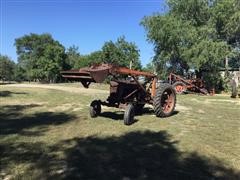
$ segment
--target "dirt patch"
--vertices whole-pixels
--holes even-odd
[[[187,112],[192,110],[192,108],[191,107],[187,107],[179,104],[176,105],[176,110],[182,112]]]
[[[78,104],[78,106],[74,104],[68,103],[64,103],[66,104],[62,104],[60,105],[49,109],[49,111],[53,112],[60,111],[67,111],[71,109],[73,110],[71,111],[79,111],[83,109],[81,106],[80,108]],[[73,108],[74,107],[76,108]]]
[[[191,98],[190,100],[196,102],[201,102],[201,101],[195,98]]]
[[[28,102],[24,102],[20,100],[12,100],[10,101],[1,101],[1,105],[16,105],[29,106],[35,104],[33,105],[43,106],[47,104],[47,102],[42,102],[34,101]]]
[[[202,114],[206,114],[204,113],[206,112],[201,109],[198,109],[198,111],[197,112]]]
[[[84,108],[79,107],[77,108],[75,108],[71,111],[75,111],[74,112],[82,110]]]
[[[70,109],[73,105],[74,104],[66,103],[68,104],[63,104],[49,109],[49,111],[53,112],[60,111],[65,111]]]
[[[223,102],[229,103],[233,103],[237,105],[240,105],[240,100],[238,99],[228,99],[230,100],[226,99],[208,99],[203,102],[206,104],[215,103],[219,102],[222,103],[220,102],[225,103]]]

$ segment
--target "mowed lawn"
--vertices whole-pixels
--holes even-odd
[[[130,126],[125,126],[122,121],[123,111],[112,108],[102,108],[102,115],[94,119],[90,118],[88,111],[90,102],[95,99],[104,99],[109,95],[97,85],[94,89],[84,90],[80,87],[78,91],[69,91],[59,88],[58,90],[38,87],[17,87],[0,85],[0,150],[1,154],[0,171],[0,179],[109,179],[113,180],[150,179],[240,179],[240,98],[233,99],[228,95],[205,96],[191,95],[181,95],[177,96],[176,112],[170,118],[156,118],[148,105],[144,110],[144,114],[135,117],[136,122]],[[68,85],[61,85],[63,88]]]

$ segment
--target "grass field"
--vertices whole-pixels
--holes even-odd
[[[143,115],[136,116],[136,122],[130,126],[123,125],[123,111],[111,108],[103,108],[101,116],[94,119],[89,118],[88,106],[93,99],[105,99],[108,95],[105,87],[95,87],[95,89],[85,90],[74,85],[67,88],[65,84],[56,89],[36,87],[17,87],[5,85],[0,86],[0,149],[1,155],[0,170],[0,179],[119,179],[125,180],[134,179],[240,179],[240,99],[231,99],[229,95],[204,96],[192,95],[182,95],[177,97],[177,105],[175,114],[168,118],[156,118],[150,108],[146,107]],[[66,90],[75,88],[71,91]]]

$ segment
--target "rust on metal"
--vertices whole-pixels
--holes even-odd
[[[165,98],[163,102],[163,108],[165,113],[169,113],[170,112],[173,105],[174,97],[173,98],[173,93],[171,92],[165,92],[166,94],[165,93]]]
[[[135,70],[130,69],[125,67],[121,67],[111,64],[102,64],[98,65],[93,65],[89,67],[82,68],[77,70],[61,71],[62,77],[66,78],[70,80],[80,81],[87,89],[92,82],[100,83],[104,81],[109,75],[115,76],[120,74],[123,75],[127,75],[133,80],[115,80],[110,82],[110,92],[109,101],[113,102],[117,100],[117,97],[125,97],[121,100],[126,101],[131,101],[136,98],[136,94],[140,94],[138,98],[143,98],[139,101],[144,101],[148,100],[150,104],[153,102],[152,99],[156,93],[156,87],[157,79],[156,75],[152,73]],[[140,76],[146,77],[146,84],[150,82],[152,87],[147,89],[138,80],[139,75]]]
[[[173,73],[170,73],[169,78],[168,76],[169,83],[173,85],[175,89],[175,90],[179,95],[187,90],[195,93],[199,93],[204,95],[208,95],[209,93],[207,90],[205,87],[204,83],[202,79],[195,78],[189,79],[185,79],[182,77]],[[213,93],[210,93],[210,94],[214,95],[213,94]]]
[[[117,73],[129,75],[143,76],[148,77],[156,77],[156,75],[148,72],[143,72],[135,70],[130,69],[123,67],[116,67],[116,66],[112,68],[111,71],[113,73]]]
[[[125,75],[136,76],[141,76],[152,77],[150,78],[156,77],[156,75],[151,73],[138,71],[123,67],[119,67],[115,65],[109,64],[101,64],[99,65],[94,65],[90,67],[86,68],[82,68],[78,70],[75,70],[61,71],[62,77],[70,79],[72,78],[73,79],[77,78],[82,79],[91,79],[93,83],[94,82],[100,83],[104,81],[108,75],[125,74]]]
[[[156,94],[156,89],[157,79],[155,76],[153,79],[152,86],[151,95],[153,98]]]
[[[158,80],[156,75],[152,73],[135,70],[124,67],[120,67],[112,64],[100,64],[87,67],[76,70],[62,71],[61,73],[62,77],[69,79],[69,80],[80,81],[85,88],[88,88],[91,83],[102,83],[108,77],[108,82],[110,79],[110,93],[106,101],[102,101],[98,100],[93,101],[90,109],[90,113],[91,117],[96,117],[97,113],[99,113],[99,106],[104,105],[109,107],[126,108],[130,106],[134,106],[134,109],[141,109],[146,103],[157,107],[157,110],[154,109],[155,113],[158,117],[164,115],[164,117],[169,116],[174,110],[176,102],[176,97],[175,92],[171,85],[164,87],[169,90],[164,91],[165,95],[157,96],[162,98],[157,101],[155,100],[156,94],[162,93],[161,88],[157,89]],[[129,115],[127,110],[125,112],[127,117]],[[129,125],[128,119],[125,124]],[[156,101],[158,104],[153,105]],[[158,113],[161,111],[161,114]]]

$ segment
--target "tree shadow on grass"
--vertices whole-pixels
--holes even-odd
[[[13,95],[14,94],[28,94],[25,92],[19,92],[5,91],[0,91],[0,97],[9,97]]]
[[[92,136],[84,138],[75,138],[63,141],[52,146],[41,143],[28,143],[24,142],[12,143],[5,143],[2,149],[2,168],[6,174],[10,164],[18,165],[19,164],[29,164],[28,169],[21,175],[23,179],[30,177],[36,179],[42,178],[47,179],[107,179],[111,180],[136,179],[191,179],[195,180],[200,179],[240,179],[240,173],[232,169],[226,168],[221,161],[214,159],[210,159],[196,153],[185,153],[178,150],[176,146],[178,142],[173,142],[168,133],[164,131],[156,132],[144,131],[146,132],[135,131],[137,132],[131,132],[119,137],[114,136],[103,138]],[[64,156],[58,156],[59,152],[63,152]]]
[[[42,142],[11,142],[5,142],[0,144],[1,156],[1,170],[0,179],[47,179],[51,177],[50,172],[56,170],[50,168],[56,168],[61,165],[61,164],[56,155],[51,150],[49,146]],[[23,172],[16,171],[15,167],[21,168]],[[29,168],[25,169],[22,167],[26,166]],[[12,178],[5,178],[10,176]]]
[[[196,153],[184,153],[179,151],[176,147],[176,142],[172,142],[168,134],[164,131],[154,133],[156,132],[145,131],[147,132],[132,132],[120,137],[111,137],[103,139],[97,137],[77,138],[63,143],[70,143],[75,145],[65,151],[67,159],[67,168],[64,175],[65,179],[73,179],[77,178],[84,179],[195,179],[240,179],[240,173],[224,167],[222,162],[218,160],[209,159]]]
[[[60,112],[39,112],[32,114],[25,115],[23,112],[26,109],[32,108],[40,106],[41,105],[35,104],[29,104],[27,105],[11,105],[1,106],[0,115],[0,135],[16,134],[16,133],[24,135],[39,135],[46,129],[48,125],[57,125],[65,123],[75,118],[75,116],[73,115],[68,114]],[[38,128],[33,131],[27,131],[32,128]]]

